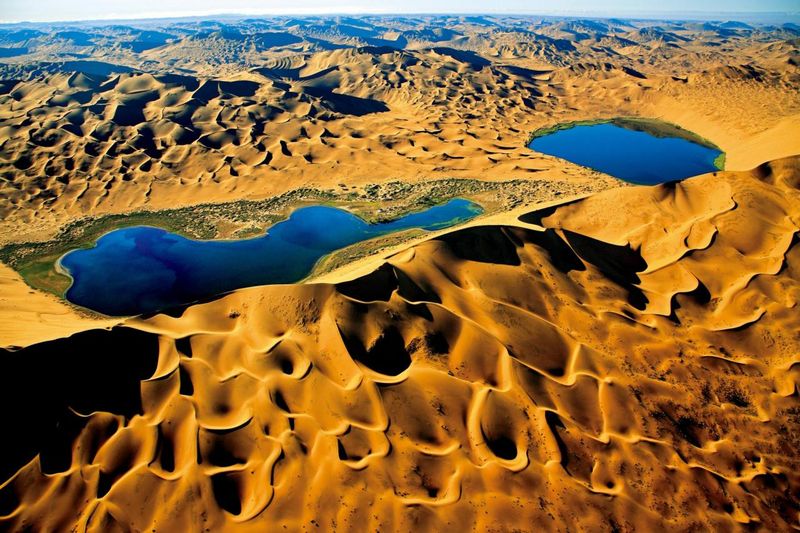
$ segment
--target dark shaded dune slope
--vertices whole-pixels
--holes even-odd
[[[226,529],[467,530],[787,530],[796,527],[800,509],[799,400],[800,368],[800,248],[798,242],[800,158],[776,161],[751,172],[701,176],[675,185],[612,190],[538,215],[545,232],[533,225],[472,227],[429,240],[392,257],[371,275],[341,284],[255,287],[168,315],[129,321],[126,329],[87,333],[3,355],[12,362],[2,405],[5,429],[43,434],[51,409],[66,405],[81,414],[58,428],[59,437],[40,444],[40,453],[1,486],[3,526],[9,529],[172,530]],[[51,383],[48,401],[29,399],[41,383]],[[58,375],[83,388],[80,394],[58,381]],[[87,412],[83,399],[92,398],[95,412]],[[47,456],[70,457],[54,466]],[[113,360],[116,374],[101,377]],[[89,392],[102,382],[101,398]]]

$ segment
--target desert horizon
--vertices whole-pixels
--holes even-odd
[[[464,14],[446,3],[408,3],[444,13],[369,13],[385,4],[343,6],[354,13],[327,13],[313,2],[299,1],[293,14],[234,0],[223,15],[199,0],[190,13],[170,0],[120,3],[116,11],[94,3],[32,6],[15,0],[0,12],[0,19],[39,19],[0,24],[0,400],[8,438],[0,463],[0,529],[11,531],[787,531],[800,529],[800,75],[800,16],[790,2],[686,4],[631,9],[625,2],[570,3],[582,15],[495,13],[482,2],[466,2]],[[100,18],[47,22],[63,16],[82,17],[91,8]]]

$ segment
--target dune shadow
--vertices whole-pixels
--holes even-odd
[[[91,75],[109,76],[114,74],[118,74],[135,72],[135,69],[125,66],[100,61],[85,60],[81,61],[66,61],[60,65],[60,70],[68,72],[73,71]]]
[[[411,364],[411,357],[406,348],[404,339],[400,332],[393,326],[388,326],[370,346],[366,346],[358,335],[348,335],[339,328],[339,332],[346,348],[352,358],[375,372],[388,376],[397,376],[407,369]]]
[[[446,47],[435,47],[431,50],[439,54],[448,56],[460,62],[468,64],[474,68],[479,70],[491,64],[490,61],[471,51],[459,50]]]
[[[72,453],[72,442],[87,420],[75,414],[87,415],[96,411],[105,411],[129,418],[142,412],[140,382],[150,377],[157,367],[158,341],[155,335],[123,327],[116,327],[111,330],[92,330],[79,333],[67,338],[37,344],[17,351],[0,350],[3,368],[0,378],[0,412],[4,425],[4,458],[0,466],[0,480],[5,481],[37,454],[41,454],[42,469],[48,474],[69,469]]]
[[[322,100],[323,104],[334,112],[354,116],[361,116],[369,114],[389,111],[388,106],[381,101],[370,99],[335,93],[330,89],[322,87],[306,87],[305,92]]]
[[[518,217],[518,220],[524,223],[542,226],[543,219],[552,215],[560,208],[575,204],[583,200],[581,199],[576,199],[570,201],[538,209],[522,215]]]
[[[453,254],[462,259],[479,262],[516,266],[521,264],[516,245],[502,227],[480,226],[465,229],[446,234],[435,239],[445,243]]]
[[[629,303],[639,310],[643,310],[648,302],[647,298],[637,285],[641,281],[637,274],[647,269],[647,264],[638,250],[634,250],[629,246],[621,246],[612,244],[564,229],[563,233],[572,249],[583,259],[597,268],[609,279],[627,290]]]

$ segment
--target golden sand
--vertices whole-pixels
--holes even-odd
[[[141,51],[126,45],[136,31],[107,27],[91,45],[47,34],[30,40],[31,53],[4,58],[0,71],[0,245],[29,242],[32,250],[89,217],[275,197],[301,188],[361,190],[369,185],[441,179],[540,180],[547,183],[513,209],[474,220],[460,228],[415,237],[300,284],[248,288],[167,314],[114,320],[97,317],[27,286],[19,273],[0,263],[0,410],[5,436],[0,471],[0,530],[20,531],[782,531],[800,528],[800,232],[800,76],[796,34],[790,27],[742,30],[697,23],[643,23],[443,16],[402,18],[279,19],[262,23],[273,33],[235,21],[245,34],[212,25]],[[533,130],[565,122],[621,117],[660,119],[692,131],[723,149],[728,171],[652,187],[635,187],[525,147]],[[58,63],[79,56],[136,72],[102,75],[79,73]],[[253,221],[224,221],[231,234]],[[373,45],[403,39],[402,50]]]
[[[501,180],[534,178],[558,181],[568,194],[575,183],[598,182],[600,174],[526,148],[533,130],[567,121],[632,116],[668,120],[713,141],[726,153],[728,169],[747,170],[764,162],[800,153],[798,71],[791,41],[764,42],[746,38],[731,39],[723,55],[711,35],[689,29],[677,32],[689,42],[666,53],[656,40],[634,48],[616,43],[614,57],[576,40],[577,58],[566,61],[554,54],[546,64],[531,53],[513,32],[487,40],[481,29],[467,25],[462,31],[475,36],[469,53],[441,47],[401,50],[366,47],[300,53],[236,72],[210,68],[178,77],[171,71],[104,76],[58,72],[15,83],[0,98],[0,137],[5,138],[0,156],[0,173],[11,178],[0,183],[0,242],[51,238],[61,226],[83,216],[268,197],[301,187],[331,188],[342,182],[352,186],[400,180],[408,182],[456,177]],[[184,58],[186,50],[176,45],[158,52]],[[154,60],[146,54],[137,61]]]
[[[109,332],[94,330],[4,355],[13,373],[4,372],[3,401],[13,398],[19,439],[12,455],[20,469],[1,489],[2,514],[9,529],[66,530],[383,530],[730,530],[752,528],[775,531],[798,527],[800,337],[800,247],[796,246],[800,213],[800,157],[765,164],[750,172],[708,174],[676,184],[613,190],[559,207],[528,213],[512,224],[475,226],[443,234],[398,253],[372,272],[349,282],[249,288],[171,316],[131,320]],[[55,404],[29,400],[36,384],[58,381],[60,375],[75,381],[61,386]],[[46,423],[61,420],[56,440]],[[89,395],[80,388],[94,384],[101,389]]]
[[[95,327],[110,327],[120,321],[78,311],[55,296],[28,287],[18,274],[10,268],[0,263],[0,347],[25,346],[70,335],[76,332]]]

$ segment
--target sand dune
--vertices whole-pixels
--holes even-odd
[[[426,17],[333,17],[160,21],[146,23],[0,26],[0,244],[36,257],[18,272],[0,264],[0,407],[6,438],[0,470],[0,530],[113,531],[325,530],[544,531],[788,530],[800,528],[800,403],[800,238],[800,80],[797,27],[734,23],[601,20],[445,15]],[[465,194],[455,177],[493,185],[470,189],[494,213],[457,230],[416,237],[302,285],[254,287],[154,316],[109,320],[86,313],[24,284],[32,272],[54,293],[64,288],[51,269],[59,238],[101,234],[115,224],[98,215],[135,215],[149,225],[160,209],[189,207],[203,217],[169,211],[169,229],[207,238],[257,230],[294,206],[347,194],[356,203],[379,203],[377,218],[398,212],[397,197],[412,195],[417,203]],[[526,148],[531,131],[563,122],[637,115],[672,122],[720,146],[729,171],[653,187],[621,187],[619,180]],[[499,190],[520,182],[539,184],[518,190],[498,209]],[[266,214],[240,200],[278,200]],[[526,209],[557,197],[572,200]]]
[[[800,116],[797,31],[791,27],[728,27],[690,23],[538,20],[509,17],[439,17],[413,18],[320,18],[168,23],[145,28],[93,25],[78,29],[0,29],[0,46],[25,47],[26,53],[0,62],[0,134],[4,140],[0,154],[0,241],[39,241],[53,236],[63,226],[87,214],[119,213],[273,196],[302,187],[334,187],[345,180],[350,186],[459,177],[501,180],[536,178],[560,183],[567,192],[588,192],[610,188],[615,180],[527,149],[526,143],[533,130],[567,121],[630,115],[665,119],[712,140],[726,152],[728,169],[745,170],[770,160],[800,153],[796,124]]]
[[[19,275],[9,267],[0,264],[0,347],[25,346],[70,335],[94,327],[109,327],[119,322],[118,320],[95,316],[80,312],[53,295],[44,293],[28,287]]]
[[[765,164],[750,172],[726,172],[653,187],[622,188],[526,215],[505,225],[476,226],[444,234],[396,254],[367,276],[339,283],[250,288],[169,314],[132,320],[110,331],[92,330],[4,355],[2,410],[7,430],[14,434],[0,494],[2,520],[9,529],[170,530],[315,530],[689,530],[788,530],[798,525],[798,427],[800,254],[800,157]],[[46,402],[35,387],[53,387]]]

